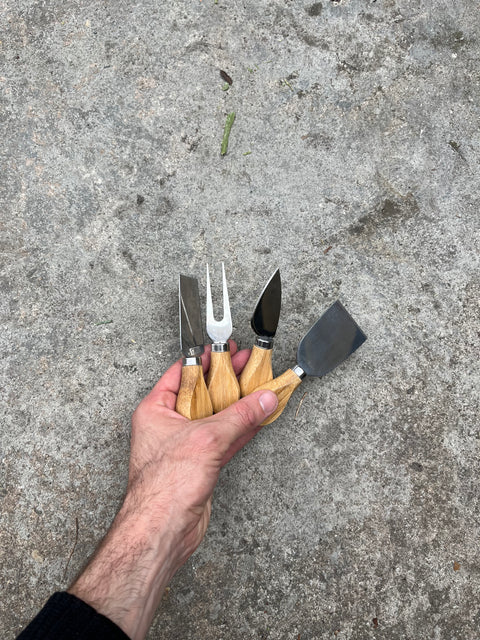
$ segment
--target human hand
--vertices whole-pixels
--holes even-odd
[[[264,397],[261,393],[253,394],[218,414],[201,420],[191,421],[174,412],[181,379],[182,364],[179,360],[165,373],[157,384],[138,406],[132,418],[132,435],[127,496],[131,502],[138,502],[143,510],[157,517],[167,518],[173,527],[181,545],[179,549],[181,563],[191,555],[201,541],[207,528],[211,509],[211,497],[221,469],[235,453],[260,430],[260,423],[276,408],[277,400],[275,394],[268,392]],[[239,375],[249,358],[250,350],[238,351],[233,340],[231,344],[232,363],[235,373]],[[205,374],[208,370],[211,358],[209,345],[202,359]]]
[[[144,637],[165,587],[178,569],[195,550],[203,538],[210,518],[212,494],[221,469],[261,428],[261,424],[275,409],[278,403],[275,393],[268,391],[253,393],[216,415],[192,422],[175,412],[176,397],[180,386],[182,362],[178,361],[166,372],[148,395],[141,401],[132,418],[132,434],[128,484],[124,502],[110,530],[93,559],[69,590],[115,622],[133,639]],[[250,350],[237,351],[235,343],[231,341],[232,364],[238,376],[250,356]],[[210,350],[208,346],[202,360],[205,373],[210,364]]]

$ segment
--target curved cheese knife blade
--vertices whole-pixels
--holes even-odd
[[[277,269],[271,277],[260,295],[251,319],[251,326],[256,335],[255,342],[249,360],[243,370],[239,380],[242,397],[249,394],[257,387],[271,380],[273,376],[271,361],[272,357],[273,339],[275,335],[279,319],[281,306],[281,282],[279,269]]]
[[[251,319],[251,327],[258,337],[263,338],[267,341],[268,339],[272,340],[275,335],[279,319],[281,307],[281,281],[279,269],[276,269],[260,295]]]
[[[276,393],[279,403],[277,409],[263,424],[269,424],[278,418],[283,411],[291,395],[306,375],[322,377],[327,374],[344,361],[366,341],[366,336],[340,302],[336,301],[311,328],[300,342],[297,352],[297,365],[280,376],[269,382],[258,387],[255,391],[262,389],[269,389]]]

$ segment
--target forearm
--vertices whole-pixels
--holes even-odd
[[[97,551],[85,569],[68,591],[89,604],[97,611],[111,619],[134,640],[138,640],[144,638],[166,586],[181,563],[175,543],[174,535],[166,524],[162,527],[160,523],[152,524],[147,514],[131,508],[127,497],[110,530]]]

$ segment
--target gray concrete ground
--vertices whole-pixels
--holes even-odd
[[[264,430],[224,471],[216,491],[211,525],[204,543],[167,590],[149,638],[224,640],[407,639],[463,640],[480,638],[480,535],[478,394],[479,200],[479,12],[476,0],[217,1],[3,0],[1,7],[1,286],[3,378],[1,400],[1,636],[13,638],[53,591],[66,587],[105,532],[125,489],[131,410],[178,354],[177,281],[179,271],[204,277],[205,262],[227,264],[235,337],[245,347],[253,342],[248,320],[257,294],[274,268],[280,266],[285,295],[273,362],[277,374],[293,363],[297,341],[325,308],[339,296],[370,338],[346,364],[323,380],[306,380],[279,421]],[[226,157],[219,154],[225,116],[232,110],[237,114]],[[221,68],[234,78],[229,92],[222,91]]]

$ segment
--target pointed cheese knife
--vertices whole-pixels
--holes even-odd
[[[279,319],[281,304],[281,282],[279,268],[273,274],[260,295],[251,319],[251,326],[256,335],[255,342],[250,357],[239,378],[241,397],[246,396],[259,386],[273,379],[272,362],[273,339],[275,335]]]
[[[336,301],[320,318],[311,328],[300,342],[297,353],[297,364],[278,377],[258,387],[255,391],[262,389],[268,389],[276,393],[279,403],[277,409],[262,424],[269,424],[278,418],[283,411],[290,397],[306,375],[322,377],[331,371],[345,360],[365,342],[366,336],[340,302]]]
[[[204,352],[204,344],[198,283],[196,279],[180,274],[179,282],[180,343],[183,354],[183,362],[181,384],[176,403],[176,411],[186,418],[193,420],[203,418],[213,414],[212,403],[204,379],[201,356]]]

